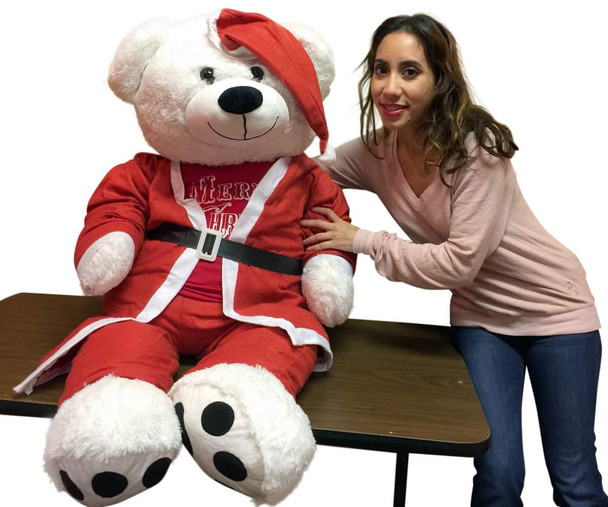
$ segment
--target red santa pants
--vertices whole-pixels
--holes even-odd
[[[179,356],[195,356],[199,362],[188,373],[223,363],[239,363],[263,367],[276,376],[293,396],[299,392],[311,374],[317,357],[317,346],[294,346],[286,332],[280,328],[257,326],[235,321],[224,316],[221,304],[201,302],[178,295],[160,315],[150,323],[127,321],[110,324],[92,333],[86,340],[72,361],[72,368],[67,378],[64,391],[59,401],[60,405],[85,386],[107,375],[144,380],[167,392],[173,384],[179,365]]]

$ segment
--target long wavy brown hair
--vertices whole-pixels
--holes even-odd
[[[361,139],[369,151],[375,155],[375,147],[389,134],[386,128],[377,128],[374,108],[370,88],[377,50],[384,37],[391,33],[401,31],[410,33],[417,37],[423,48],[425,56],[433,72],[435,84],[433,97],[420,124],[419,131],[422,137],[427,166],[438,166],[445,184],[444,174],[453,172],[467,163],[468,155],[465,140],[468,133],[473,132],[480,146],[494,157],[511,158],[518,148],[508,127],[496,121],[488,111],[473,102],[464,73],[458,46],[455,39],[448,29],[428,14],[399,15],[387,19],[374,31],[369,52],[360,65],[365,71],[359,83],[360,119]],[[453,160],[448,170],[444,166],[448,159]]]

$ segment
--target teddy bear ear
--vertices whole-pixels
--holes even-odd
[[[329,95],[330,88],[335,76],[333,52],[326,40],[310,26],[297,23],[288,22],[282,25],[292,33],[304,48],[311,59],[316,71],[323,99]]]
[[[129,103],[133,103],[135,95],[139,89],[143,73],[150,60],[164,43],[172,24],[170,20],[162,18],[150,20],[136,27],[121,40],[109,69],[108,83],[113,92],[121,99]]]

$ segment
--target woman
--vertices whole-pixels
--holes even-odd
[[[374,32],[371,48],[363,63],[364,75],[359,84],[361,111],[361,137],[338,148],[336,162],[326,168],[339,186],[374,191],[412,241],[406,241],[385,232],[366,231],[342,221],[327,209],[316,209],[323,219],[303,221],[302,226],[321,230],[304,241],[310,250],[334,248],[370,255],[382,276],[424,288],[452,290],[451,315],[455,344],[465,360],[493,436],[488,453],[475,460],[476,473],[472,497],[472,506],[521,506],[524,472],[521,425],[521,412],[524,377],[528,370],[537,406],[545,456],[557,506],[608,505],[596,461],[594,423],[601,350],[598,315],[579,259],[542,228],[523,199],[510,160],[517,148],[509,129],[472,101],[463,73],[456,41],[445,27],[427,15],[389,17]],[[379,113],[383,127],[376,130],[374,108]]]

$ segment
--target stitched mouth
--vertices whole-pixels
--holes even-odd
[[[272,130],[273,130],[276,125],[278,121],[279,117],[277,116],[273,124],[269,129],[262,133],[258,135],[250,137],[247,137],[248,132],[247,129],[246,118],[243,114],[243,138],[236,138],[232,137],[222,134],[213,128],[213,127],[209,122],[207,123],[209,127],[214,133],[223,138],[231,140],[240,141],[244,141],[256,139],[262,137],[267,134]]]

